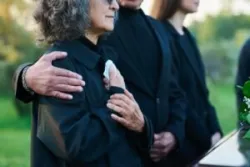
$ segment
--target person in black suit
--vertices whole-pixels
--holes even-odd
[[[111,46],[116,52],[118,56],[113,58],[114,61],[124,78],[128,90],[133,94],[135,99],[138,103],[143,113],[152,123],[154,131],[154,143],[150,152],[147,150],[141,150],[144,155],[143,159],[145,166],[158,166],[162,164],[158,161],[163,161],[168,164],[173,161],[168,158],[170,154],[178,150],[183,146],[184,132],[184,127],[186,116],[186,102],[185,95],[178,86],[173,66],[171,54],[168,42],[170,37],[165,33],[164,28],[161,23],[145,15],[140,8],[141,0],[120,0],[120,6],[119,17],[115,29],[107,38],[100,41],[101,46]],[[66,56],[62,53],[53,53],[44,56],[32,66],[20,66],[14,77],[15,83],[16,97],[23,101],[28,102],[34,99],[36,94],[40,94],[50,96],[67,99],[71,99],[73,97],[67,92],[82,91],[82,84],[81,77],[74,73],[51,66],[51,61],[58,58],[63,58]],[[49,57],[45,61],[43,57]]]
[[[241,89],[237,88],[237,86],[243,86],[246,81],[249,80],[250,74],[249,64],[248,64],[250,61],[250,39],[248,39],[245,43],[241,50],[238,63],[238,67],[236,79],[236,86],[237,104],[239,110],[241,103],[242,105],[243,100],[243,96],[242,91]]]
[[[115,53],[111,50],[101,46],[97,43],[100,37],[108,31],[113,31],[116,13],[119,7],[117,1],[81,0],[72,0],[67,3],[63,0],[39,0],[35,15],[36,22],[39,24],[42,35],[40,39],[52,45],[47,52],[60,51],[67,52],[68,56],[62,60],[57,60],[52,63],[56,67],[73,71],[83,76],[87,84],[83,92],[78,92],[73,94],[73,99],[69,101],[41,95],[37,95],[33,102],[33,123],[32,140],[33,144],[32,151],[32,162],[31,166],[38,167],[80,167],[84,166],[93,167],[127,167],[129,166],[134,167],[143,166],[142,157],[139,150],[149,150],[153,142],[152,125],[142,113],[139,107],[133,97],[126,89],[124,80],[120,73],[109,59]],[[104,73],[108,86],[108,92],[103,83],[103,74],[104,70],[108,71]],[[107,67],[109,62],[111,67]]]
[[[186,138],[182,148],[175,154],[176,160],[181,159],[181,161],[174,161],[177,162],[175,166],[185,166],[195,161],[221,138],[222,132],[217,118],[215,109],[209,100],[209,91],[208,91],[205,79],[205,71],[201,56],[196,41],[188,29],[182,25],[187,14],[196,12],[199,4],[199,0],[163,0],[155,2],[152,15],[162,22],[165,27],[165,33],[171,37],[171,47],[172,54],[179,77],[179,81],[181,88],[185,91],[188,101],[188,108],[186,124]]]

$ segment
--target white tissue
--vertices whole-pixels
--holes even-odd
[[[111,60],[107,60],[105,64],[105,69],[103,74],[105,77],[106,78],[109,80],[109,72],[112,65],[115,66],[115,65]]]

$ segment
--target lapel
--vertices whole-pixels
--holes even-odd
[[[202,88],[204,88],[204,81],[201,70],[200,66],[201,67],[200,63],[202,63],[200,58],[199,56],[201,55],[196,55],[200,52],[197,52],[197,47],[192,37],[192,36],[189,31],[185,28],[184,27],[184,31],[187,35],[191,42],[191,44],[195,50],[194,52],[195,56],[196,57],[189,56],[188,50],[187,50],[185,45],[181,42],[180,41],[180,37],[178,33],[172,25],[167,21],[165,25],[166,25],[167,28],[174,37],[175,39],[173,40],[177,40],[178,45],[179,43],[180,48],[183,52],[185,57],[190,65],[193,71],[198,79],[199,82]],[[196,58],[198,61],[195,60]],[[204,71],[203,69],[202,71]],[[198,65],[197,63],[198,62]]]
[[[161,64],[160,75],[158,85],[158,90],[157,94],[161,93],[167,93],[164,91],[162,91],[164,86],[168,81],[170,76],[171,66],[171,57],[169,45],[169,39],[168,34],[164,28],[163,24],[162,23],[147,16],[144,16],[148,18],[145,18],[149,24],[148,24],[153,31],[156,37],[160,47],[162,59]]]
[[[201,55],[195,40],[191,33],[187,30],[189,29],[184,28],[184,30],[190,40],[192,47],[193,45],[195,57],[193,58],[198,59],[195,61],[199,63],[195,66],[195,65],[194,63],[195,68],[194,68],[197,73],[198,77],[199,76],[200,81],[204,87],[205,83],[204,81],[205,72],[203,62],[201,58]]]
[[[138,67],[133,65],[132,62],[133,57],[136,55],[140,56],[140,53],[142,53],[138,50],[136,38],[133,35],[132,30],[128,30],[127,28],[131,28],[126,24],[129,24],[129,17],[125,16],[122,16],[118,22],[115,29],[114,35],[116,35],[119,42],[122,45],[127,56],[122,58],[123,60],[121,61],[127,60],[125,64],[128,66],[126,70],[123,70],[126,72],[122,72],[123,74],[127,72],[127,71],[132,72],[126,75],[125,74],[125,79],[130,83],[132,84],[138,89],[150,96],[154,98],[155,97],[155,93],[148,87],[146,82],[145,80],[140,73],[141,73],[138,69]],[[121,66],[125,65],[123,61]],[[122,18],[125,17],[127,18]]]

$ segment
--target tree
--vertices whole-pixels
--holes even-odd
[[[6,94],[12,93],[11,82],[13,74],[18,65],[23,62],[31,62],[35,60],[41,53],[42,49],[37,47],[34,42],[33,33],[29,32],[21,25],[16,21],[20,18],[13,16],[13,9],[17,9],[19,13],[19,17],[24,17],[23,14],[25,13],[27,5],[23,0],[0,0],[0,16],[1,14],[0,21],[0,67],[1,71],[0,80],[5,81],[4,84],[0,84],[0,89],[1,95]],[[14,99],[13,100],[13,104],[15,105],[18,115],[23,116],[28,114],[27,110],[30,110],[30,106],[22,104]]]

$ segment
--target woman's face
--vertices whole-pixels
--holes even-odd
[[[90,12],[91,26],[90,30],[95,32],[96,33],[101,33],[109,31],[112,31],[114,28],[115,20],[119,6],[117,2],[117,0],[89,0],[90,4]]]
[[[181,3],[181,11],[182,11],[187,14],[190,13],[192,13],[197,12],[199,5],[200,0],[182,0]]]

